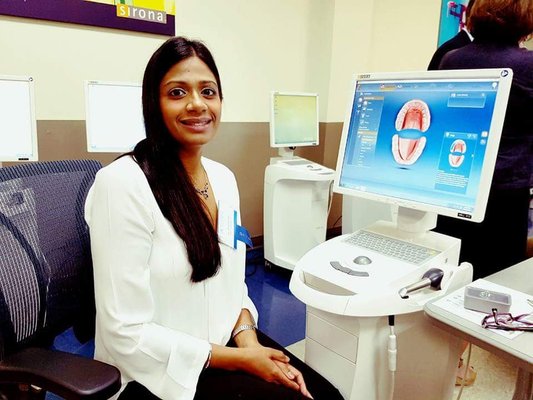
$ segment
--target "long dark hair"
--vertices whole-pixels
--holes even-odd
[[[219,96],[222,101],[222,93],[219,73],[211,53],[203,43],[182,37],[172,37],[160,46],[149,60],[143,77],[142,98],[144,122],[146,131],[146,139],[139,142],[131,153],[145,174],[155,198],[163,214],[171,223],[174,229],[184,242],[192,269],[191,282],[199,282],[216,275],[221,263],[221,255],[217,234],[209,218],[205,207],[194,188],[193,184],[178,155],[179,145],[168,130],[164,122],[160,106],[160,84],[165,74],[176,64],[190,57],[197,57],[205,63],[216,78]]]

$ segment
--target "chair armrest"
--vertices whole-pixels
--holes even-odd
[[[121,388],[120,372],[113,366],[95,360],[64,352],[39,348],[28,348],[4,358],[0,363],[0,382],[31,384],[70,400],[87,399],[94,400],[107,399],[117,392]]]

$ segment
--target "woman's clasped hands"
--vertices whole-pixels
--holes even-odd
[[[302,374],[294,367],[289,363],[290,358],[281,351],[277,350],[257,344],[252,346],[242,348],[242,369],[247,372],[263,379],[266,381],[284,385],[292,389],[300,391],[306,397],[312,398],[305,384]]]

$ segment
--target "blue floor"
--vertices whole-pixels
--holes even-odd
[[[250,296],[259,311],[259,319],[258,323],[259,329],[283,346],[287,346],[305,338],[305,305],[291,294],[289,288],[289,282],[292,272],[279,267],[265,268],[262,248],[248,250],[246,266],[246,281]],[[71,329],[55,338],[54,347],[59,350],[78,354],[88,357],[92,357],[94,352],[94,341],[82,344],[77,341]],[[62,399],[50,393],[47,396],[47,400]]]
[[[262,249],[248,251],[247,255],[246,280],[250,296],[259,311],[259,329],[284,347],[304,339],[305,335],[305,305],[293,296],[289,289],[289,282],[292,271],[277,267],[265,268]]]

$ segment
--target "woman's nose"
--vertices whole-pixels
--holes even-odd
[[[207,109],[207,105],[202,97],[199,93],[193,92],[191,96],[187,105],[187,110],[192,111],[203,111]]]

